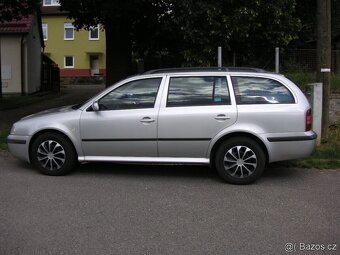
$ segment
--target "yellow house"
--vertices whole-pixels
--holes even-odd
[[[57,0],[43,0],[42,7],[42,24],[45,46],[45,54],[49,56],[60,67],[60,77],[80,77],[101,76],[105,76],[106,72],[105,54],[106,52],[105,34],[99,25],[88,30],[82,30],[76,31],[72,24],[72,20],[67,19],[67,13],[59,11],[59,4]]]

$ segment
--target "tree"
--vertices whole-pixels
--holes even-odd
[[[40,1],[38,0],[3,0],[1,1],[0,2],[0,22],[15,20],[19,20],[28,15],[34,13],[38,10],[40,5]]]
[[[74,19],[74,24],[77,29],[83,28],[88,29],[94,25],[101,24],[103,29],[105,29],[106,41],[107,48],[106,53],[107,77],[107,86],[123,78],[131,73],[131,61],[132,57],[133,33],[137,24],[146,23],[151,20],[157,20],[158,15],[163,11],[160,10],[166,6],[161,1],[141,0],[114,1],[106,0],[60,0],[61,9],[69,12],[69,18]],[[142,30],[148,31],[147,27]]]
[[[124,1],[96,0],[60,0],[61,8],[69,12],[69,18],[74,19],[74,24],[77,29],[86,28],[100,23],[105,30],[107,50],[106,54],[107,72],[107,86],[131,73],[131,61],[132,57],[148,60],[167,58],[168,62],[166,66],[174,65],[197,66],[213,66],[216,62],[216,46],[221,46],[230,53],[235,52],[243,56],[243,60],[240,64],[251,65],[250,59],[266,59],[266,52],[272,52],[275,46],[281,47],[285,46],[292,40],[297,37],[297,33],[301,27],[300,21],[295,15],[295,0],[279,0],[274,2],[262,0],[251,1],[241,0],[130,0]]]
[[[273,49],[276,47],[283,47],[289,44],[296,36],[301,27],[301,23],[295,15],[295,0],[290,0],[268,1],[263,0],[249,1],[241,0],[237,1],[231,0],[215,0],[206,1],[200,0],[196,1],[192,0],[177,0],[174,6],[173,16],[176,24],[181,27],[184,38],[185,45],[184,54],[185,61],[193,65],[215,65],[216,51],[217,46],[222,46],[229,55],[235,52],[245,58],[238,64],[249,65],[251,60],[267,59],[266,53],[273,55]]]

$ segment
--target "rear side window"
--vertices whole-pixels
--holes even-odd
[[[175,77],[170,79],[168,96],[167,103],[167,107],[174,107],[197,106],[222,105],[226,105],[230,104],[230,100],[226,77]]]
[[[266,78],[252,77],[237,77],[233,76],[235,77],[231,77],[235,93],[236,99],[237,104],[290,104],[295,103],[294,97],[288,89],[282,84],[274,80]]]

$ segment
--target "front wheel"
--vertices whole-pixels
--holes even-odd
[[[54,176],[66,174],[72,170],[75,165],[76,161],[76,154],[74,149],[71,143],[62,135],[56,133],[48,132],[50,133],[45,133],[37,137],[33,142],[30,151],[30,155],[31,161],[36,168],[38,168],[41,173]]]
[[[253,182],[259,178],[262,174],[264,170],[266,161],[266,157],[264,152],[260,145],[252,139],[245,137],[234,137],[223,142],[218,149],[216,154],[215,161],[215,165],[218,172],[221,177],[226,181],[233,184],[249,184]]]

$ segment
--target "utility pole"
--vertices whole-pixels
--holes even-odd
[[[2,98],[2,68],[1,64],[2,66],[1,55],[1,39],[2,39],[0,34],[0,98]]]
[[[328,140],[329,116],[329,108],[330,86],[331,64],[331,0],[317,0],[317,82],[322,82],[323,84],[322,122],[322,127],[321,142],[326,143]]]

